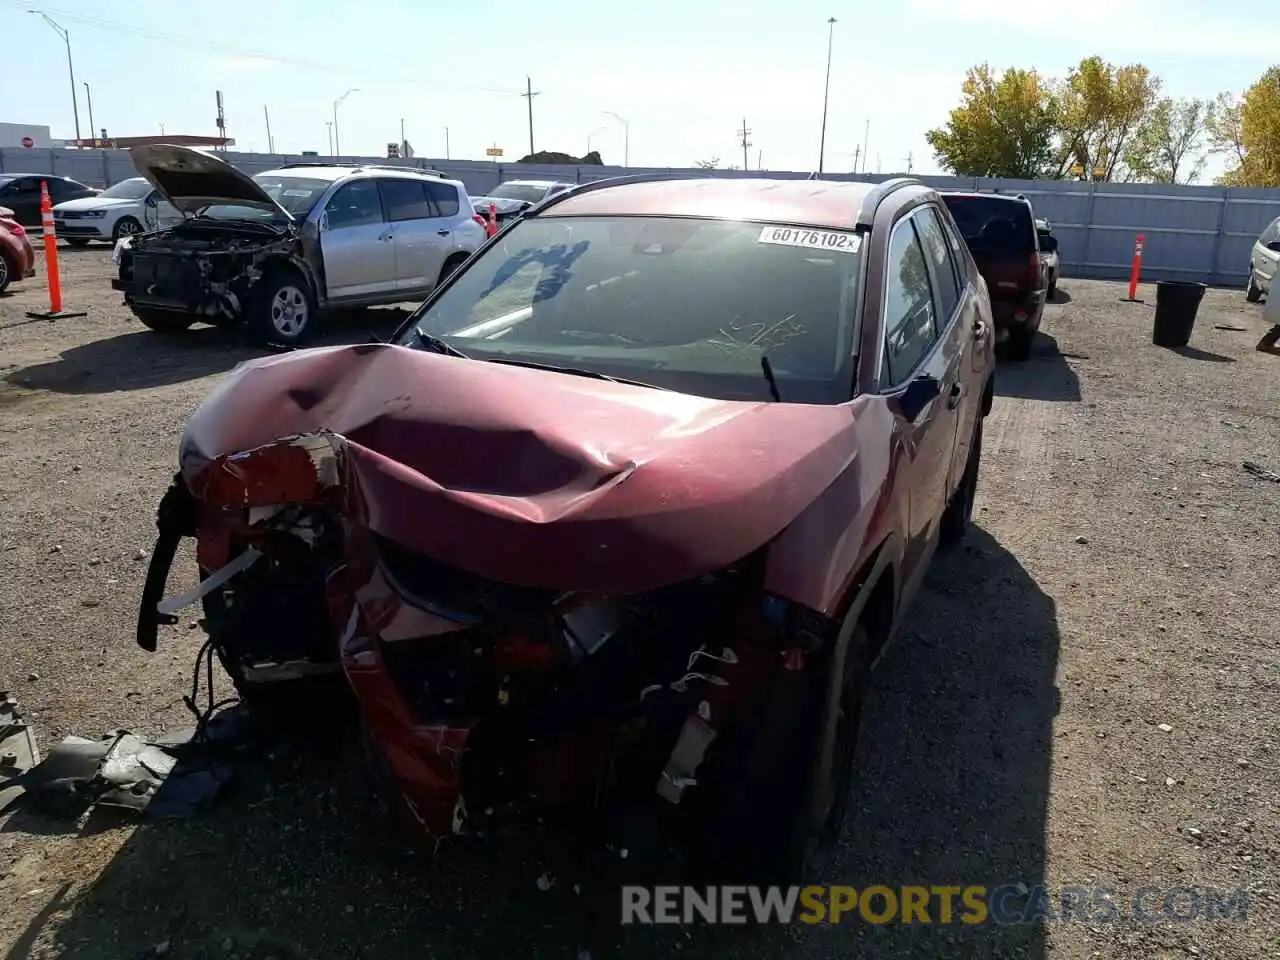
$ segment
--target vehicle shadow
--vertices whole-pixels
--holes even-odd
[[[152,388],[195,379],[229,370],[242,361],[274,352],[271,348],[251,341],[245,336],[208,326],[199,326],[174,334],[162,334],[143,329],[78,345],[63,351],[56,360],[21,368],[5,375],[6,382],[17,387],[68,394],[91,394]],[[327,318],[307,346],[327,346],[367,342],[373,335],[386,339],[409,313],[401,308],[381,308]]]
[[[383,960],[432,956],[493,958],[520,957],[574,957],[583,927],[583,910],[565,878],[544,893],[536,882],[550,864],[535,842],[443,847],[436,857],[411,855],[404,840],[380,831],[350,755],[335,749],[332,761],[309,761],[261,785],[249,784],[200,819],[146,825],[136,830],[92,884],[40,930],[28,930],[20,940],[58,956],[81,956],[86,943],[103,959],[142,956],[162,943],[169,958],[192,960],[227,956],[227,939],[240,960],[300,960],[305,957],[375,956]],[[1059,637],[1054,605],[1012,555],[976,527],[965,547],[937,562],[902,638],[886,655],[870,692],[850,813],[839,861],[823,880],[855,886],[1040,884],[1045,876],[1045,834]],[[854,917],[829,927],[620,926],[613,916],[600,931],[593,957],[867,957],[874,958],[1044,956],[1044,929],[1038,925],[896,924],[874,926]]]
[[[1054,337],[1040,331],[1034,340],[1030,357],[1026,362],[1001,362],[995,375],[995,391],[997,395],[1005,397],[1064,402],[1079,402],[1081,397],[1079,377],[1068,362],[1068,358],[1079,360],[1088,358],[1063,353]]]
[[[1051,304],[1064,304],[1072,302],[1073,299],[1069,292],[1059,287],[1054,290],[1053,295],[1048,298],[1047,302]]]

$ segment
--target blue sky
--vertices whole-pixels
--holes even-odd
[[[0,30],[5,56],[0,72],[1,121],[50,125],[54,138],[73,135],[70,91],[62,40],[30,8],[43,9],[71,33],[83,135],[90,129],[83,80],[91,84],[94,119],[114,136],[214,131],[216,89],[224,94],[228,130],[240,149],[266,150],[265,104],[277,153],[327,149],[334,100],[355,87],[337,111],[342,153],[379,154],[404,131],[419,156],[443,157],[448,126],[450,156],[479,159],[495,142],[513,160],[529,148],[524,78],[533,80],[535,146],[575,153],[597,148],[609,164],[624,160],[624,129],[610,111],[630,122],[630,165],[681,166],[709,158],[742,164],[736,131],[745,119],[751,130],[750,167],[813,170],[817,161],[829,16],[836,17],[825,167],[848,171],[870,120],[869,169],[903,170],[910,154],[918,173],[937,171],[922,135],[954,106],[965,67],[983,60],[1059,74],[1085,54],[1098,53],[1115,62],[1144,61],[1161,75],[1169,94],[1206,96],[1247,86],[1280,56],[1280,20],[1253,17],[1248,5],[1225,5],[1213,13],[1202,0],[1137,0],[1101,7],[1011,0],[898,0],[886,4],[745,0],[729,3],[659,0],[630,4],[412,0],[218,0],[0,0]]]

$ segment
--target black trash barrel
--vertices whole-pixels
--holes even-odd
[[[1155,345],[1168,348],[1180,348],[1188,345],[1193,329],[1198,309],[1207,287],[1204,283],[1184,281],[1159,281],[1157,285],[1156,306],[1153,327],[1152,341]]]

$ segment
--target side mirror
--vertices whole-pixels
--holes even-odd
[[[903,414],[908,420],[914,422],[933,400],[940,396],[940,385],[937,379],[928,375],[921,375],[912,380],[908,385],[898,401]]]
[[[329,216],[328,211],[323,211],[320,216],[317,223],[319,231],[324,232],[329,230],[330,228]]]
[[[1274,252],[1280,252],[1280,240],[1274,240],[1267,243],[1266,246],[1267,249]]]
[[[1058,250],[1058,242],[1057,237],[1049,236],[1041,239],[1041,248],[1044,252],[1053,253]]]

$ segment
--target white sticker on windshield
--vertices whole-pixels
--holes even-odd
[[[856,253],[860,250],[861,237],[857,235],[838,231],[776,226],[767,226],[762,229],[757,242],[817,249],[835,252]]]
[[[282,196],[287,197],[305,197],[310,196],[311,191],[306,189],[286,189],[282,191]]]

